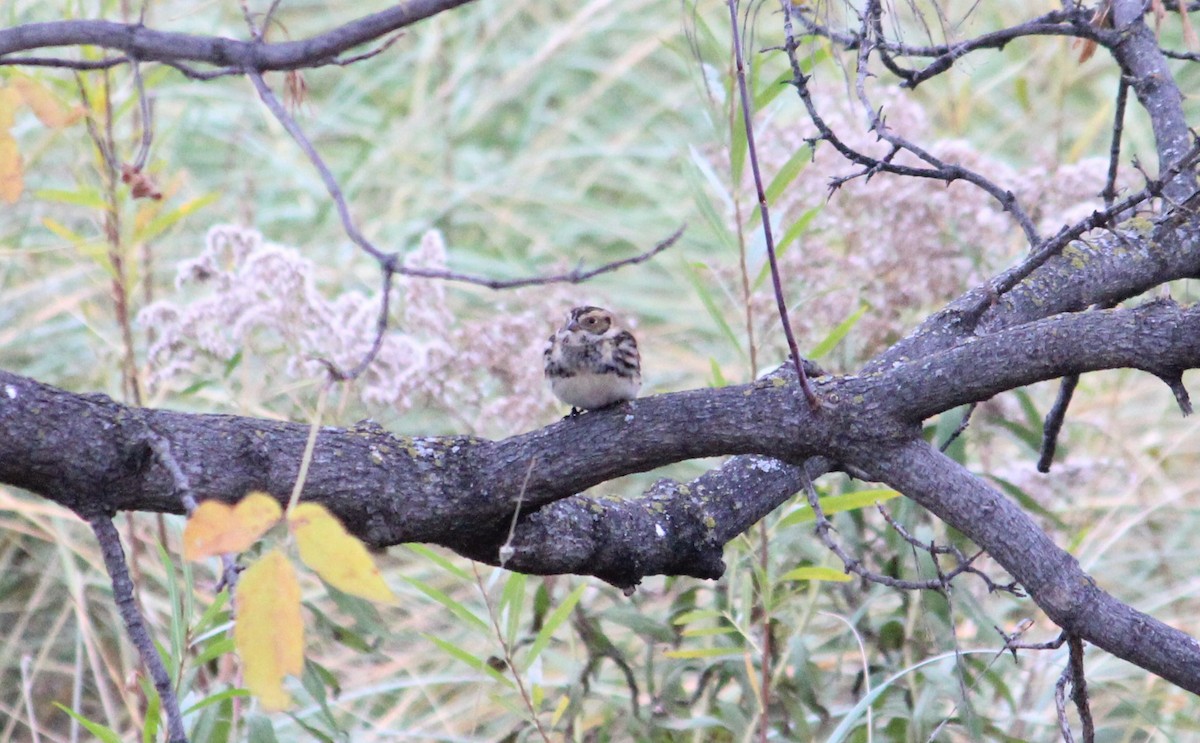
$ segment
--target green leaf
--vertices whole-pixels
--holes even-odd
[[[548,645],[558,627],[565,621],[581,598],[587,584],[581,582],[548,616],[544,624],[538,633],[523,661],[522,666],[528,668]]]
[[[191,661],[196,665],[202,665],[222,656],[236,651],[235,643],[232,634],[227,633],[223,636],[214,638],[204,646],[203,650]]]
[[[898,681],[907,675],[917,671],[921,668],[947,659],[957,660],[960,656],[986,654],[994,654],[995,650],[973,650],[965,649],[957,652],[947,653],[918,662],[890,676],[858,700],[854,707],[847,712],[837,727],[827,739],[825,743],[841,743],[849,738],[856,726],[861,715],[884,693]]]
[[[98,738],[104,743],[121,743],[121,739],[119,735],[110,728],[95,722],[79,714],[60,703],[54,701],[54,706],[65,712],[77,721],[92,734]]]
[[[252,714],[247,717],[248,737],[249,743],[278,743],[271,720],[267,716],[260,714]]]
[[[709,287],[700,275],[699,269],[709,270],[704,264],[684,264],[684,276],[692,285],[696,292],[697,296],[720,331],[730,342],[732,346],[744,355],[744,351],[740,340],[726,319],[725,315],[718,307],[715,299]]]
[[[330,671],[323,666],[310,659],[306,658],[304,662],[304,668],[301,678],[302,686],[317,703],[321,709],[322,716],[327,724],[335,724],[333,715],[328,705],[329,694],[325,693],[328,689],[336,699],[341,690],[336,678]]]
[[[190,707],[183,711],[182,715],[186,716],[212,705],[236,698],[249,698],[252,696],[248,690],[241,688],[235,688],[222,691],[206,697]]]
[[[777,173],[768,186],[765,193],[768,205],[774,205],[779,197],[805,168],[812,158],[812,146],[803,146],[794,153],[784,164]]]
[[[161,698],[148,679],[143,677],[142,681],[143,691],[147,700],[147,706],[144,716],[145,725],[143,729],[142,737],[143,743],[155,743],[160,722]]]
[[[808,209],[787,229],[782,237],[778,242],[776,246],[776,250],[777,258],[782,256],[783,254],[798,237],[805,231],[812,221],[822,210],[822,206],[818,205]]]
[[[730,138],[730,149],[731,181],[735,189],[741,183],[748,150],[747,135],[740,94],[735,90],[733,94],[734,115],[730,122],[731,127]],[[737,84],[735,80],[735,88]]]
[[[35,197],[48,201],[86,207],[98,210],[106,209],[106,205],[100,191],[96,189],[84,189],[73,191],[54,189],[42,189],[34,192]]]
[[[177,571],[171,557],[162,544],[158,543],[156,547],[166,580],[171,608],[169,622],[169,635],[171,643],[171,651],[169,657],[181,661],[185,656],[185,650],[187,642],[187,620],[184,614]]]
[[[713,170],[710,163],[694,147],[690,149],[692,168],[686,168],[684,174],[693,196],[693,200],[699,212],[714,234],[725,248],[737,251],[737,241],[725,219],[720,216],[713,204],[713,197],[709,189],[725,199],[727,207],[731,206],[731,201],[724,185]]]
[[[792,72],[790,67],[781,71],[774,79],[762,86],[754,96],[753,105],[755,110],[762,110],[770,103],[781,93],[788,89],[787,83],[792,80]]]
[[[224,589],[215,596],[212,602],[205,610],[195,625],[193,634],[198,635],[205,633],[210,629],[216,626],[218,621],[224,622],[228,622],[228,616],[221,613],[223,609],[228,602],[229,594],[227,589]]]
[[[198,717],[190,732],[190,740],[211,743],[228,743],[232,739],[233,713],[232,694],[241,697],[250,697],[246,690],[236,689],[225,691],[205,699],[184,713],[185,718],[198,710]]]
[[[785,232],[783,236],[777,243],[775,249],[777,260],[781,259],[796,240],[804,232],[821,209],[819,205],[805,211]],[[753,290],[759,289],[770,274],[770,262],[764,259],[763,264],[753,284]]]
[[[841,322],[819,343],[809,353],[810,359],[817,359],[823,357],[835,348],[863,316],[868,309],[868,305],[863,304],[853,313]]]
[[[1012,482],[993,475],[986,476],[997,484],[1011,497],[1019,503],[1023,508],[1051,521],[1058,529],[1067,529],[1066,523],[1054,513],[1043,506]]]
[[[489,633],[489,626],[487,622],[467,607],[440,590],[419,579],[405,576],[401,576],[405,581],[432,599],[446,608],[453,614],[474,628]]]
[[[468,652],[450,640],[446,640],[430,634],[422,633],[423,637],[432,642],[449,655],[475,669],[486,672],[496,680],[508,686],[512,686],[513,682],[506,676],[494,668],[486,661]]]
[[[807,566],[795,568],[783,574],[778,580],[783,581],[798,581],[802,580],[813,581],[850,582],[853,578],[842,570],[826,567]]]
[[[728,383],[716,359],[714,358],[710,358],[710,368],[714,387],[718,388],[727,386]]]
[[[516,644],[516,640],[519,630],[528,576],[520,573],[511,573],[505,583],[498,609],[500,613],[506,620],[505,632],[506,640],[510,647]]]
[[[157,216],[142,228],[135,231],[134,240],[139,242],[155,238],[180,220],[190,215],[219,198],[217,193],[210,193],[184,202],[178,207]]]
[[[474,578],[463,569],[441,554],[421,544],[408,544],[404,546],[426,561],[431,562],[437,565],[447,572],[466,582],[474,583]]]
[[[744,652],[738,648],[718,647],[712,647],[708,648],[700,648],[665,651],[664,656],[670,658],[682,659],[741,658]]]
[[[822,512],[827,516],[841,512],[859,509],[872,505],[877,502],[882,502],[901,496],[899,492],[889,489],[872,489],[822,498],[820,502]],[[779,524],[779,528],[815,521],[815,512],[805,503],[782,519]]]
[[[737,633],[740,631],[736,628],[731,626],[720,626],[716,627],[701,627],[691,628],[683,630],[681,634],[686,637],[697,637],[716,636]]]
[[[672,619],[672,624],[678,625],[682,625],[697,621],[714,618],[724,618],[724,613],[719,610],[713,609],[698,609],[684,612]]]

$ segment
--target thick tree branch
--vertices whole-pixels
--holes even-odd
[[[749,385],[655,396],[499,441],[462,437],[394,437],[372,424],[320,431],[304,495],[327,504],[359,536],[379,547],[409,541],[437,542],[475,558],[497,563],[516,509],[521,514],[507,565],[530,572],[583,572],[629,586],[651,572],[674,572],[681,559],[672,551],[687,543],[698,568],[679,571],[711,577],[719,570],[719,546],[749,527],[795,490],[796,472],[761,458],[685,485],[662,482],[644,500],[609,504],[570,496],[603,481],[687,459],[726,454],[757,454],[796,464],[816,455],[868,471],[861,447],[892,446],[915,435],[922,418],[1007,389],[1073,373],[1120,367],[1142,368],[1164,378],[1183,369],[1200,367],[1200,310],[1157,301],[1138,309],[1069,314],[968,341],[944,352],[872,375],[820,378],[815,386],[823,404],[818,414],[795,404],[795,388],[771,377]],[[182,512],[175,474],[154,456],[155,436],[169,440],[177,464],[198,498],[236,499],[256,488],[284,497],[294,483],[308,428],[301,424],[129,408],[101,396],[80,396],[0,371],[0,481],[40,493],[78,512],[129,510]],[[728,475],[778,477],[778,489],[763,495],[730,497],[746,484]],[[529,538],[524,529],[542,538],[553,525],[555,540]],[[819,462],[809,465],[813,475],[829,469]],[[564,498],[569,500],[542,514],[539,510]]]
[[[961,529],[1013,574],[1052,621],[1074,636],[1080,637],[1189,691],[1200,694],[1200,643],[1186,634],[1124,604],[1100,588],[1071,555],[1062,550],[1013,503],[982,480],[923,442],[912,442],[892,450],[872,450],[870,473],[904,493],[950,525]]]
[[[1137,98],[1149,116],[1154,133],[1159,160],[1159,171],[1163,172],[1181,159],[1191,146],[1193,139],[1183,112],[1183,97],[1153,32],[1144,22],[1144,6],[1141,0],[1112,0],[1114,24],[1121,33],[1121,41],[1110,49],[1122,72],[1130,82]],[[1195,168],[1189,169],[1172,180],[1163,193],[1168,200],[1179,203],[1191,197],[1196,188]]]
[[[327,32],[304,40],[270,43],[160,31],[140,25],[97,20],[75,20],[28,24],[0,30],[0,64],[21,64],[21,58],[6,56],[17,52],[67,46],[85,45],[120,51],[132,59],[176,63],[190,62],[240,70],[275,71],[298,69],[336,63],[339,54],[440,13],[466,4],[472,0],[409,0],[386,10],[358,19]]]
[[[1072,373],[1119,367],[1143,368],[1159,375],[1200,366],[1200,309],[1160,300],[1136,309],[1067,314],[1003,331],[873,375],[821,378],[815,385],[824,405],[816,415],[800,404],[796,387],[769,378],[750,385],[660,395],[499,441],[460,437],[396,437],[369,423],[349,429],[323,428],[318,437],[303,497],[325,503],[358,536],[378,546],[414,541],[435,542],[496,564],[507,544],[506,566],[532,573],[580,572],[630,588],[646,575],[660,572],[712,578],[721,574],[720,546],[758,521],[796,488],[798,472],[775,461],[808,462],[811,474],[827,471],[834,461],[890,484],[969,536],[1015,577],[1055,623],[1194,692],[1200,688],[1196,643],[1102,593],[1021,509],[918,439],[921,418],[1006,389]],[[253,488],[285,497],[295,480],[308,426],[253,419],[130,408],[104,397],[73,394],[0,371],[0,481],[32,490],[86,515],[121,510],[182,511],[177,485],[182,472],[198,497],[235,500]],[[598,482],[689,458],[750,452],[772,458],[741,457],[689,484],[661,481],[638,501],[605,501],[572,495]],[[176,466],[167,468],[153,452],[169,440]],[[516,510],[521,514],[509,539]]]

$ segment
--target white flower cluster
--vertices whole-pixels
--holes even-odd
[[[259,232],[227,225],[210,229],[202,254],[178,268],[178,297],[148,306],[138,317],[154,339],[148,353],[150,388],[188,384],[213,376],[240,353],[251,359],[283,358],[282,371],[291,378],[316,378],[323,373],[322,359],[344,370],[352,369],[367,353],[375,337],[379,298],[349,289],[328,298],[317,286],[314,263],[294,249],[265,242]],[[364,402],[408,411],[415,408],[439,412],[480,433],[510,432],[549,419],[555,408],[543,386],[541,352],[554,321],[570,303],[570,294],[559,286],[504,293],[505,305],[467,314],[451,304],[444,281],[397,277],[393,290],[391,322],[375,360],[353,387]],[[429,230],[403,261],[407,267],[445,269],[446,249],[441,233]],[[183,299],[185,288],[193,288],[191,299]]]

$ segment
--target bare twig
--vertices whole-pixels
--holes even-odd
[[[1046,473],[1050,471],[1057,446],[1058,439],[1073,395],[1080,378],[1078,374],[1062,378],[1055,402],[1045,418],[1043,426],[1043,434],[1037,468],[1039,472]],[[1128,81],[1123,75],[1119,81],[1117,90],[1109,162],[1105,186],[1101,193],[1106,209],[1111,209],[1116,197],[1116,183],[1122,146],[1123,123],[1129,88]]]
[[[944,440],[938,449],[943,452],[947,451],[957,438],[962,435],[969,426],[973,414],[978,406],[978,402],[974,402],[969,405],[964,413],[960,422],[953,432]]]
[[[887,508],[881,503],[876,503],[876,507],[887,522],[899,535],[915,549],[919,549],[928,553],[937,571],[940,583],[948,584],[950,580],[960,574],[969,573],[978,576],[987,586],[989,593],[1004,592],[1021,598],[1025,595],[1016,582],[1001,584],[994,582],[986,573],[973,566],[974,562],[985,553],[980,549],[968,558],[954,545],[939,545],[932,541],[922,542],[909,533],[906,529],[893,518]],[[955,558],[956,566],[949,572],[943,571],[938,560],[938,555],[948,555]]]
[[[577,269],[564,273],[504,280],[471,275],[452,271],[404,266],[398,253],[387,253],[365,237],[357,227],[339,182],[294,118],[266,83],[260,71],[250,69],[247,73],[264,103],[297,144],[317,171],[333,202],[346,235],[379,263],[383,276],[383,287],[375,336],[371,347],[363,359],[349,371],[340,370],[328,362],[324,362],[333,377],[339,380],[355,379],[368,367],[379,351],[387,328],[391,288],[394,275],[462,282],[498,290],[555,283],[580,283],[601,274],[646,261],[674,244],[682,234],[684,226],[649,250],[641,254],[610,262],[589,270]]]
[[[1065,227],[1055,236],[1044,241],[1019,264],[994,278],[989,284],[992,293],[997,296],[1007,293],[1072,241],[1093,229],[1111,224],[1118,216],[1148,200],[1162,195],[1165,188],[1178,175],[1200,162],[1200,141],[1197,141],[1177,162],[1159,174],[1159,178],[1149,178],[1145,188],[1103,210],[1099,210],[1069,227]]]
[[[1128,95],[1129,85],[1127,78],[1123,76],[1119,79],[1115,103],[1115,108],[1110,149],[1110,156],[1105,187],[1101,193],[1106,208],[1111,208],[1116,197],[1116,184],[1122,147],[1123,124]]]
[[[233,68],[241,72],[253,69],[262,72],[312,68],[338,63],[339,55],[433,16],[466,4],[473,0],[407,0],[392,4],[384,10],[358,18],[328,31],[306,39],[274,43],[161,31],[136,23],[121,23],[97,20],[72,20],[23,25],[0,29],[0,58],[3,64],[19,63],[21,58],[9,56],[14,53],[43,48],[86,44],[103,49],[118,50],[132,58],[150,62],[206,65],[216,68]]]
[[[177,698],[168,673],[145,626],[133,595],[133,584],[130,578],[118,532],[110,517],[104,514],[96,514],[87,518],[99,544],[106,568],[111,580],[116,605],[132,642],[138,650],[141,660],[151,677],[167,717],[169,743],[188,743]]]
[[[815,412],[821,407],[809,382],[791,325],[786,301],[784,297],[761,170],[759,165],[753,130],[752,115],[741,47],[741,38],[738,29],[737,0],[728,0],[738,85],[739,89],[750,164],[757,194],[766,247],[772,278],[777,308],[801,389],[811,410]]]
[[[1065,637],[1069,650],[1069,661],[1055,685],[1055,700],[1060,732],[1065,743],[1073,743],[1073,738],[1066,712],[1066,688],[1069,683],[1072,687],[1071,699],[1080,717],[1084,743],[1094,743],[1095,739],[1094,723],[1088,701],[1083,661],[1083,640],[1076,635],[1068,634]]]
[[[336,58],[332,63],[341,66],[348,66],[371,58],[380,54],[388,49],[392,46],[400,39],[404,37],[405,32],[401,31],[397,31],[374,48],[359,54]]]
[[[1065,421],[1066,413],[1080,378],[1079,374],[1062,378],[1056,399],[1043,424],[1043,432],[1037,469],[1040,473],[1048,473],[1051,468],[1062,426]]]
[[[130,63],[129,57],[123,55],[96,60],[73,60],[64,58],[32,56],[28,57],[12,56],[0,56],[0,66],[14,66],[47,67],[79,71],[85,71],[106,69]]]
[[[938,567],[938,578],[922,581],[911,581],[871,572],[862,565],[861,561],[850,556],[830,534],[833,528],[821,508],[818,494],[805,468],[801,467],[799,471],[808,502],[814,513],[814,530],[821,542],[842,561],[845,571],[856,575],[870,582],[905,590],[933,590],[944,593],[952,580],[962,573],[969,572],[980,576],[988,585],[989,591],[1002,590],[1019,595],[1024,595],[1014,586],[998,586],[984,574],[971,566],[971,562],[981,555],[982,551],[969,559],[955,548],[940,547],[915,540],[885,513],[885,517],[907,540],[923,549],[929,549],[934,556],[940,553],[956,554],[960,563],[950,571],[944,572]]]
[[[1010,27],[956,43],[919,46],[888,40],[883,37],[881,24],[870,22],[877,31],[871,43],[887,55],[885,66],[902,80],[902,87],[914,88],[921,83],[950,69],[958,60],[975,51],[990,49],[1000,50],[1013,40],[1029,36],[1058,36],[1084,38],[1105,46],[1115,45],[1121,37],[1116,32],[1096,27],[1087,23],[1088,13],[1073,8],[1051,12]],[[800,21],[807,34],[826,38],[849,50],[856,50],[865,42],[861,32],[838,31],[819,24],[805,14],[803,7],[796,7],[793,12]],[[902,70],[893,58],[897,56],[932,59],[927,66],[919,70]],[[864,13],[864,20],[870,20],[869,13]]]
[[[483,599],[496,639],[502,650],[505,662],[517,686],[529,717],[543,741],[549,743],[550,739],[542,724],[521,672],[513,656],[512,649],[499,623],[497,613],[486,588],[476,562],[472,561],[471,565],[475,576],[477,586]]]
[[[137,60],[131,60],[131,69],[136,87],[142,119],[141,124],[141,136],[139,148],[133,163],[130,167],[135,171],[141,171],[147,163],[152,142],[153,135],[151,103],[146,93],[140,65]]]
[[[1072,688],[1072,700],[1081,719],[1082,735],[1085,743],[1094,743],[1095,736],[1094,723],[1089,705],[1086,680],[1084,669],[1084,648],[1082,638],[1073,634],[1068,636],[1069,664]]]
[[[1018,223],[1031,245],[1036,245],[1041,241],[1032,220],[1017,200],[1014,192],[1002,188],[985,177],[963,166],[944,162],[923,148],[889,131],[883,119],[866,98],[862,80],[868,73],[866,59],[875,43],[869,36],[870,30],[866,21],[855,48],[859,49],[859,97],[869,118],[871,130],[891,145],[889,153],[881,158],[872,157],[851,147],[838,136],[820,114],[813,100],[808,84],[808,76],[804,74],[796,54],[798,47],[791,20],[796,12],[787,0],[780,2],[784,12],[785,48],[793,73],[791,84],[795,87],[818,133],[813,142],[826,141],[847,160],[862,167],[861,171],[847,177],[836,179],[831,183],[831,190],[835,190],[848,181],[860,177],[869,178],[880,172],[942,181],[948,184],[960,179],[973,184],[992,196]],[[931,167],[923,167],[894,163],[894,158],[901,151],[908,151]]]

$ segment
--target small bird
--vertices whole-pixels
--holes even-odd
[[[544,353],[544,371],[553,392],[563,402],[572,406],[571,416],[577,416],[580,410],[595,410],[635,398],[641,385],[640,358],[635,337],[620,325],[613,313],[595,306],[582,306],[571,309],[564,325],[550,338]]]

